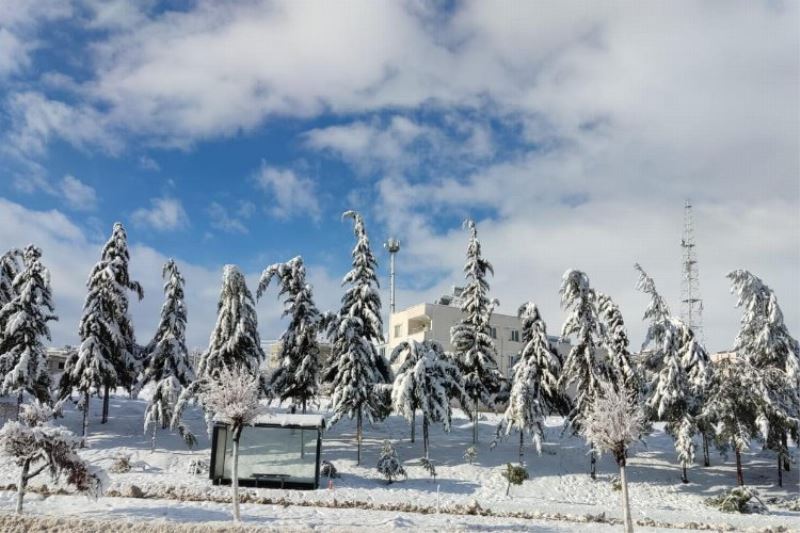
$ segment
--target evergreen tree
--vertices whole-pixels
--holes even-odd
[[[790,334],[785,324],[782,312],[774,293],[760,278],[745,270],[737,270],[727,274],[732,284],[731,291],[738,297],[737,306],[743,309],[739,332],[735,341],[734,349],[738,356],[747,361],[760,375],[763,402],[759,417],[764,430],[767,448],[776,451],[778,456],[778,482],[782,486],[782,468],[789,468],[788,435],[798,442],[798,425],[800,418],[800,344]]]
[[[152,383],[155,387],[145,412],[144,430],[152,424],[152,447],[155,448],[156,431],[159,423],[163,429],[167,427],[172,417],[174,406],[182,389],[190,385],[194,377],[192,368],[189,364],[186,343],[186,334],[187,314],[184,289],[185,282],[174,260],[170,259],[162,268],[162,276],[165,280],[164,286],[165,300],[161,310],[160,320],[154,338],[145,349],[146,361],[139,387]]]
[[[719,363],[711,379],[705,403],[700,415],[707,424],[714,424],[718,449],[724,452],[730,446],[735,452],[737,480],[738,485],[744,485],[744,480],[741,456],[741,452],[749,447],[751,440],[759,435],[758,416],[764,405],[760,392],[759,374],[748,361],[740,357],[733,357]]]
[[[14,280],[21,269],[20,260],[23,255],[22,251],[18,249],[12,249],[0,256],[0,308],[12,300],[16,294],[13,286]]]
[[[450,403],[451,397],[464,395],[460,374],[457,367],[446,354],[438,342],[426,340],[421,343],[413,340],[400,343],[391,354],[391,364],[399,364],[392,390],[392,402],[395,410],[414,425],[416,410],[421,411],[423,423],[423,448],[425,458],[429,458],[429,424],[442,422],[445,431],[450,431],[452,414]]]
[[[2,372],[0,387],[0,395],[11,394],[18,394],[18,405],[21,404],[24,391],[44,402],[50,402],[50,382],[46,350],[43,340],[50,340],[49,321],[58,319],[53,313],[54,309],[51,291],[49,270],[40,263],[41,249],[29,244],[24,251],[24,269],[15,276],[9,292],[14,294],[13,298],[0,308],[0,324],[4,324],[0,335],[0,368]]]
[[[575,339],[565,360],[559,382],[562,392],[574,386],[575,394],[572,410],[566,419],[575,432],[580,431],[585,418],[592,408],[592,403],[597,396],[600,379],[607,371],[607,367],[597,353],[603,342],[602,332],[596,307],[597,296],[591,287],[587,274],[577,270],[567,270],[563,276],[560,291],[562,307],[570,312],[562,327],[562,337]],[[596,476],[596,455],[593,449],[590,454],[590,474],[593,480]]]
[[[688,483],[687,469],[694,461],[695,447],[692,436],[699,431],[705,435],[708,431],[698,418],[709,379],[709,358],[704,348],[697,340],[693,332],[685,323],[669,314],[669,309],[657,291],[652,278],[637,264],[641,276],[636,286],[651,297],[651,301],[645,313],[645,319],[651,319],[643,350],[652,345],[652,352],[648,358],[648,365],[652,373],[648,389],[646,404],[650,412],[649,419],[666,421],[665,430],[673,439],[682,470],[682,482]]]
[[[607,295],[598,291],[596,295],[598,318],[606,357],[605,364],[605,379],[615,386],[621,386],[628,390],[638,394],[641,388],[640,377],[637,371],[631,362],[631,355],[629,349],[629,341],[622,314],[617,304]]]
[[[522,347],[517,360],[511,371],[511,387],[509,401],[502,424],[506,425],[506,435],[515,429],[520,432],[519,455],[521,465],[524,458],[523,446],[525,431],[530,434],[538,452],[541,448],[541,442],[544,437],[544,420],[547,415],[556,412],[567,414],[569,410],[569,402],[559,389],[558,382],[562,362],[547,335],[545,323],[533,301],[519,307],[518,316],[522,325]]]
[[[279,355],[280,365],[271,376],[268,385],[271,394],[276,395],[281,402],[291,397],[294,404],[302,405],[302,413],[306,412],[307,404],[318,394],[319,382],[320,352],[317,339],[317,334],[320,327],[321,316],[313,300],[312,287],[306,281],[306,271],[302,258],[298,256],[288,262],[274,264],[265,269],[261,276],[256,298],[260,298],[275,277],[280,283],[279,296],[285,296],[283,316],[289,318],[289,323],[281,338]]]
[[[104,388],[102,424],[108,420],[109,391],[119,386],[132,390],[139,369],[138,348],[135,342],[133,328],[128,311],[129,305],[127,291],[133,291],[142,300],[143,292],[140,284],[130,279],[128,268],[129,256],[126,233],[121,223],[116,223],[113,228],[112,236],[103,248],[100,261],[92,268],[87,284],[88,292],[79,326],[80,346],[77,352],[67,360],[60,384],[61,398],[68,397],[76,388],[81,396],[79,403],[84,412],[83,436],[86,436],[88,420],[89,397],[93,388],[99,396],[99,389]]]
[[[352,254],[352,268],[343,279],[343,285],[350,285],[342,298],[342,306],[337,314],[327,318],[327,332],[332,345],[330,360],[323,377],[332,386],[331,407],[333,414],[330,424],[335,424],[344,416],[357,419],[357,461],[360,465],[364,416],[370,421],[383,418],[387,415],[388,401],[380,384],[390,381],[390,374],[387,364],[377,351],[377,345],[382,339],[382,324],[379,286],[376,272],[377,262],[371,250],[362,217],[356,211],[346,211],[342,218],[352,218],[354,222],[354,232],[357,242]]]
[[[199,396],[201,402],[205,392],[216,386],[221,372],[227,368],[236,368],[249,373],[260,380],[260,366],[265,357],[261,347],[254,299],[246,284],[245,277],[235,265],[226,265],[223,270],[222,285],[219,298],[216,323],[210,337],[208,348],[202,355],[197,366],[195,380],[182,391],[173,413],[172,425],[177,428],[190,445],[195,439],[181,424],[182,414],[186,404]],[[214,413],[204,406],[207,421],[210,421]],[[262,390],[266,384],[261,383]]]
[[[462,398],[463,409],[473,417],[473,443],[477,443],[478,435],[478,410],[481,403],[489,407],[494,407],[494,397],[500,389],[503,378],[497,367],[497,355],[494,341],[491,335],[490,317],[497,301],[490,301],[488,295],[489,285],[486,279],[487,273],[493,273],[492,264],[481,256],[481,246],[477,236],[477,229],[474,221],[467,219],[463,225],[470,233],[464,270],[467,283],[463,291],[462,316],[460,323],[451,329],[451,343],[464,380],[464,388],[466,393]]]

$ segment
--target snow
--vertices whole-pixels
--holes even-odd
[[[310,428],[325,428],[326,420],[323,415],[311,414],[300,414],[280,413],[266,407],[262,407],[254,419],[251,425],[266,424],[273,424],[283,426],[298,426]]]
[[[611,480],[619,471],[611,455],[603,455],[598,462],[598,480],[593,482],[587,474],[586,444],[569,432],[561,436],[562,418],[550,417],[545,420],[546,438],[539,456],[527,445],[525,459],[530,478],[505,496],[506,481],[501,474],[507,462],[516,463],[518,448],[513,436],[490,449],[490,437],[502,417],[491,413],[482,416],[478,456],[473,465],[466,464],[462,454],[471,441],[471,423],[458,409],[454,412],[451,434],[443,432],[440,423],[431,427],[431,459],[436,463],[437,477],[435,484],[421,464],[422,442],[410,443],[408,423],[396,414],[379,423],[365,425],[362,466],[355,465],[355,422],[345,419],[324,433],[321,459],[332,461],[343,477],[333,480],[335,491],[328,490],[326,479],[319,490],[243,489],[242,517],[245,523],[284,529],[364,530],[379,527],[436,530],[490,529],[520,531],[535,529],[555,531],[593,530],[599,532],[620,530],[618,525],[578,522],[589,514],[620,518],[619,492],[612,490]],[[91,401],[89,448],[79,452],[82,457],[107,468],[118,454],[130,454],[134,468],[128,473],[110,474],[110,492],[124,493],[132,484],[141,488],[148,498],[103,497],[94,502],[82,496],[52,495],[45,499],[31,491],[26,498],[26,512],[51,516],[69,515],[95,519],[168,520],[175,522],[225,522],[230,520],[229,487],[214,487],[206,475],[190,475],[188,465],[195,459],[209,459],[210,451],[202,412],[196,407],[187,408],[184,419],[198,437],[196,449],[188,450],[179,436],[160,429],[156,452],[150,452],[150,438],[141,431],[147,400],[113,395],[109,424],[99,425],[101,401]],[[690,484],[682,484],[672,440],[659,422],[644,444],[633,443],[628,469],[633,520],[651,519],[666,524],[728,524],[739,528],[798,527],[800,514],[770,505],[769,515],[729,515],[706,506],[702,501],[735,485],[733,457],[725,460],[714,452],[710,468],[693,467]],[[783,490],[774,486],[774,452],[764,451],[755,442],[743,455],[747,485],[758,490],[762,498],[797,496],[798,472],[796,464],[786,474]],[[473,500],[496,514],[523,512],[571,515],[571,520],[536,520],[497,516],[467,516],[451,514],[425,514],[395,510],[331,509],[332,499],[374,508],[405,503],[436,508],[438,490],[441,509],[470,505]],[[391,440],[409,476],[388,486],[376,468],[384,439]],[[16,482],[17,467],[4,459],[0,463],[0,483],[6,486]],[[74,431],[80,429],[81,413],[68,404],[62,423]],[[0,515],[13,510],[13,492],[0,492]],[[281,505],[246,503],[255,497],[281,501]],[[30,484],[34,492],[45,480],[53,491],[50,480],[36,478]],[[637,526],[637,531],[657,531]]]

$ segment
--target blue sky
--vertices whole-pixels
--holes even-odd
[[[150,335],[160,303],[160,263],[176,256],[190,284],[190,343],[203,346],[212,325],[219,274],[224,263],[238,263],[253,282],[267,264],[303,254],[323,309],[336,307],[353,242],[351,228],[339,220],[344,209],[361,210],[376,249],[390,233],[401,238],[399,306],[431,299],[460,281],[466,235],[459,225],[467,215],[477,219],[486,254],[496,267],[493,291],[508,314],[529,298],[539,303],[553,333],[563,321],[556,290],[564,270],[578,267],[621,304],[635,346],[641,340],[644,297],[635,291],[634,261],[642,263],[677,310],[680,278],[680,233],[684,198],[695,202],[702,290],[706,301],[706,336],[712,350],[731,345],[739,317],[723,274],[734,268],[750,268],[776,289],[793,332],[800,329],[800,202],[797,4],[792,2],[657,2],[648,7],[616,2],[505,3],[456,2],[326,3],[76,0],[52,1],[0,0],[0,248],[38,242],[52,271],[61,322],[54,326],[55,343],[74,342],[85,277],[114,221],[125,222],[133,249],[132,269],[146,286],[146,298],[131,309],[141,337]],[[279,306],[269,298],[258,305],[264,338],[280,334]]]

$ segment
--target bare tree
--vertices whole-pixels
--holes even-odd
[[[233,451],[233,462],[231,478],[233,510],[234,521],[240,521],[238,477],[239,442],[244,426],[252,424],[258,414],[260,383],[258,376],[250,372],[247,368],[237,367],[224,367],[219,370],[214,378],[206,381],[200,392],[200,400],[207,412],[213,413],[213,421],[227,424],[232,435]]]
[[[29,481],[47,469],[54,480],[64,476],[67,483],[76,487],[80,491],[97,497],[103,490],[102,471],[96,471],[75,452],[82,442],[63,426],[53,426],[48,423],[53,417],[53,410],[37,400],[32,404],[22,405],[19,421],[9,421],[0,430],[0,454],[12,457],[20,469],[19,480],[17,484],[17,496],[16,513],[22,514],[25,491]]]
[[[604,380],[598,382],[595,399],[585,417],[580,432],[597,450],[612,452],[619,467],[622,490],[624,523],[626,533],[633,532],[626,472],[627,453],[629,444],[640,438],[645,421],[645,416],[636,398],[635,393],[621,386],[616,387]]]

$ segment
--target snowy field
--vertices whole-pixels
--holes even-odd
[[[498,418],[488,414],[482,422],[478,459],[470,466],[462,457],[471,440],[471,424],[457,411],[453,432],[446,434],[436,425],[431,430],[431,457],[438,466],[435,483],[418,463],[422,453],[421,438],[410,444],[408,424],[396,415],[374,426],[366,425],[362,466],[355,465],[354,424],[344,420],[325,433],[322,453],[343,475],[334,481],[334,491],[325,487],[315,491],[268,489],[243,489],[247,499],[266,503],[244,503],[242,510],[245,524],[283,530],[323,529],[345,531],[381,528],[461,530],[617,531],[619,526],[603,523],[586,523],[587,515],[620,518],[619,492],[613,490],[611,480],[618,470],[610,455],[600,458],[597,481],[589,479],[587,448],[579,438],[561,437],[561,419],[548,419],[548,441],[538,457],[529,445],[525,454],[530,479],[506,496],[506,480],[500,475],[505,464],[518,461],[516,435],[489,449]],[[70,516],[94,520],[117,519],[201,523],[210,530],[229,522],[228,487],[214,487],[205,475],[193,475],[188,472],[192,459],[209,457],[209,443],[200,411],[189,411],[186,416],[199,438],[198,446],[190,452],[177,436],[160,430],[155,453],[150,451],[150,437],[141,431],[145,401],[112,397],[111,422],[100,426],[100,401],[92,401],[89,448],[80,453],[92,462],[108,468],[117,454],[130,454],[135,467],[129,473],[111,474],[110,496],[93,501],[82,496],[27,494],[26,513],[31,515]],[[636,528],[644,531],[699,527],[750,529],[782,528],[800,531],[800,514],[769,504],[769,513],[756,515],[725,514],[705,506],[703,500],[735,485],[734,464],[713,452],[711,467],[690,469],[690,485],[681,484],[670,439],[658,425],[644,445],[636,444],[629,465],[633,518],[659,527]],[[797,466],[785,475],[784,489],[775,487],[775,458],[755,445],[745,456],[745,478],[748,485],[757,488],[762,498],[798,496]],[[408,473],[408,479],[387,485],[375,469],[383,439],[392,439]],[[7,462],[0,464],[1,482],[6,486],[16,481],[16,467]],[[69,408],[62,422],[77,433],[80,428],[80,413]],[[0,491],[0,514],[13,512],[14,493]],[[442,511],[457,510],[462,514],[410,512],[396,507],[406,504],[417,506],[417,510],[432,511],[437,507]],[[462,513],[475,502],[492,516],[475,516]],[[32,480],[33,491],[45,483],[52,492],[53,484],[43,475]],[[142,490],[145,498],[129,498],[132,485]],[[523,512],[539,518],[517,518],[512,515]],[[331,508],[334,498],[344,508]]]

